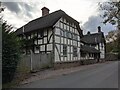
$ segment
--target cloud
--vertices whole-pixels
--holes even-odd
[[[34,8],[27,3],[25,2],[3,2],[3,5],[9,10],[14,13],[18,14],[23,12],[24,15],[30,18],[32,18],[32,14],[31,13],[33,9]]]
[[[32,18],[32,14],[31,14],[33,11],[33,7],[26,3],[23,3],[23,6],[25,15],[31,18]]]
[[[96,27],[100,26],[102,21],[102,19],[98,16],[91,16],[89,17],[87,22],[83,24],[83,29],[84,27],[85,31],[84,33],[86,33],[86,31],[95,32],[96,31]]]
[[[95,16],[91,16],[89,17],[87,22],[83,24],[82,29],[83,27],[84,34],[86,34],[89,30],[92,34],[93,33],[97,32],[97,27],[100,26],[101,26],[103,32],[106,34],[110,31],[113,30],[115,30],[115,27],[112,25],[108,23],[106,25],[101,22],[103,22],[103,18],[100,17],[100,12],[99,14]]]
[[[22,10],[20,9],[19,4],[21,2],[3,2],[3,5],[7,7],[7,9],[8,9],[13,12],[18,13]]]

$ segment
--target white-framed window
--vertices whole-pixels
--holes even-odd
[[[63,23],[59,22],[59,27],[62,28],[62,24]]]
[[[64,25],[64,29],[67,30],[67,27],[65,23]]]
[[[65,33],[67,38],[69,38],[69,32],[65,31],[67,32]]]
[[[76,57],[77,57],[77,47],[73,47],[73,56]]]
[[[63,45],[63,56],[67,56],[67,45]]]
[[[67,37],[70,38],[71,38],[71,34],[72,33],[68,32]]]
[[[78,41],[78,35],[74,35],[76,41],[77,39]]]
[[[63,31],[63,36],[66,37],[66,33],[67,32]]]

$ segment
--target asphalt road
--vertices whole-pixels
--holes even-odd
[[[113,62],[101,63],[103,64],[97,64],[97,65],[95,64],[90,67],[73,73],[65,75],[58,76],[42,80],[38,80],[31,83],[20,86],[22,88],[118,88],[118,64],[117,60],[116,62],[111,61]]]

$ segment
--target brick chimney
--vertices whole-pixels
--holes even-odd
[[[42,10],[42,16],[44,16],[48,15],[50,10],[46,7],[44,7],[40,10]]]
[[[101,28],[102,27],[98,26],[98,32],[101,32]]]

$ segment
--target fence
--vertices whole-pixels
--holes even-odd
[[[37,71],[44,68],[52,67],[52,53],[48,53],[47,55],[47,53],[35,54],[34,53],[30,55],[23,55],[20,62],[19,61],[18,67],[28,71],[33,70],[33,71]]]

